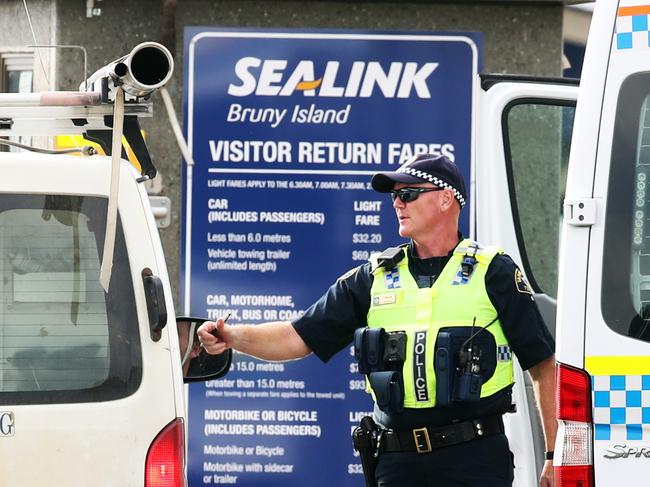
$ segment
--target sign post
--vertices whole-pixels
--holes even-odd
[[[370,178],[376,171],[391,171],[412,154],[425,152],[445,155],[457,163],[469,183],[472,157],[473,113],[481,37],[475,34],[437,35],[236,31],[187,27],[185,54],[185,120],[187,136],[197,166],[184,168],[183,292],[185,313],[213,319],[231,314],[229,324],[296,320],[344,271],[368,261],[370,254],[401,243],[390,197],[371,191]],[[222,379],[189,387],[189,478],[191,486],[219,484],[282,486],[362,486],[361,467],[351,445],[350,430],[373,408],[350,348],[344,349],[325,366],[314,356],[295,362],[269,363],[236,353],[230,373]],[[468,234],[470,213],[464,210],[460,228]]]

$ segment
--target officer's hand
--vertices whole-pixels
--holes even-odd
[[[554,477],[553,460],[546,460],[541,474],[540,481],[540,487],[554,487]]]
[[[220,317],[216,322],[208,321],[205,322],[198,328],[197,333],[200,342],[207,352],[213,355],[219,354],[232,347],[231,343],[233,332],[233,327],[225,324],[225,321]]]

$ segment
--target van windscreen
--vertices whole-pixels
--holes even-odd
[[[603,317],[610,328],[621,334],[650,342],[650,72],[633,74],[622,83],[617,106],[613,140],[607,202],[603,259],[602,304]]]
[[[122,227],[118,225],[111,284],[107,295],[100,285],[99,278],[107,202],[104,198],[57,195],[16,195],[0,194],[0,404],[26,404],[84,402],[114,399],[128,395],[138,388],[142,371],[139,332],[131,276]]]

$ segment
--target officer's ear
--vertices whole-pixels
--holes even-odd
[[[439,200],[440,208],[443,212],[447,211],[452,208],[455,203],[455,199],[451,190],[446,189],[441,192],[441,196]]]

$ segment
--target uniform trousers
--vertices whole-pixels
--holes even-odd
[[[415,452],[382,452],[379,457],[375,475],[379,487],[510,487],[513,481],[514,463],[506,436],[500,433],[459,444],[435,449],[429,453],[419,454]]]

